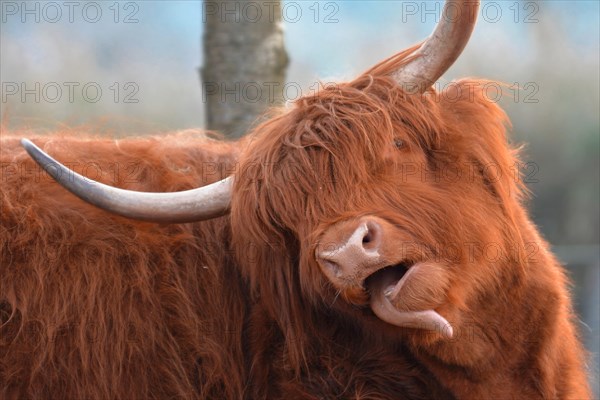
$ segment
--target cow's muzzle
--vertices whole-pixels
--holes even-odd
[[[448,321],[433,309],[443,303],[448,286],[449,274],[444,264],[411,259],[402,245],[407,239],[406,233],[384,219],[373,216],[366,216],[358,219],[342,221],[331,226],[322,234],[315,252],[316,259],[322,271],[335,288],[342,293],[359,289],[367,294],[370,308],[378,318],[388,323],[401,327],[437,331],[448,338],[453,334],[452,328]]]

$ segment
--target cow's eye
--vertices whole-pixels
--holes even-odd
[[[396,138],[394,140],[394,144],[396,148],[400,149],[400,148],[404,147],[404,141],[402,139]]]

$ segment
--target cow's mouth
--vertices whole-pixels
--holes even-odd
[[[403,287],[418,284],[428,284],[415,279],[426,266],[421,263],[416,264],[410,261],[403,261],[399,263],[384,267],[367,277],[364,282],[364,286],[370,297],[370,308],[379,319],[393,325],[400,327],[422,329],[438,332],[447,337],[452,337],[453,333],[452,328],[448,321],[434,310],[414,310],[406,309],[402,297],[404,293]]]
[[[386,266],[378,270],[366,278],[363,285],[370,294],[372,295],[375,289],[383,288],[384,292],[391,294],[391,292],[400,282],[413,263],[409,261],[403,261],[397,264]]]

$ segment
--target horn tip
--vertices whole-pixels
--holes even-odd
[[[30,147],[35,145],[30,141],[30,140],[26,138],[22,138],[20,141],[21,145],[25,148],[32,148]]]
[[[41,149],[30,140],[26,138],[22,138],[20,142],[22,146],[26,151],[36,162],[40,163],[40,161],[43,157],[46,154]]]

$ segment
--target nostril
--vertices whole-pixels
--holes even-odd
[[[379,245],[381,235],[381,230],[380,226],[376,223],[372,221],[368,221],[365,225],[362,241],[363,248],[369,250],[373,250],[380,246]]]
[[[342,274],[342,272],[339,265],[337,263],[330,261],[326,260],[322,260],[323,264],[332,272],[334,276],[339,278]]]
[[[380,262],[380,252],[385,236],[385,231],[376,218],[366,217],[359,220],[345,221],[331,228],[320,238],[320,242],[315,249],[315,258],[321,269],[328,277],[338,283],[359,274],[362,269],[369,268]]]

